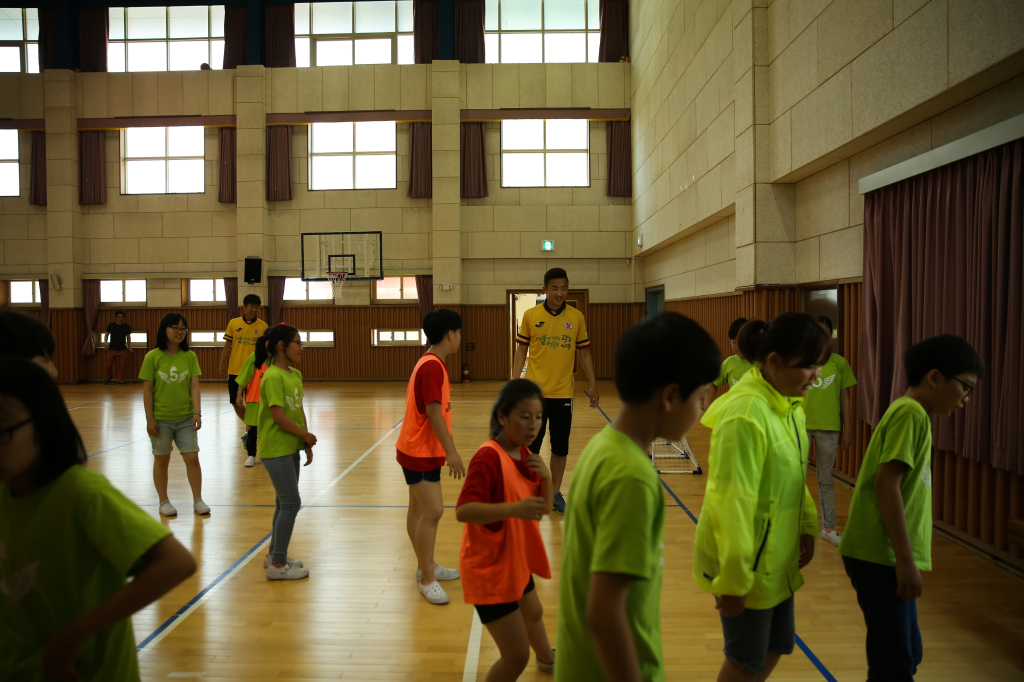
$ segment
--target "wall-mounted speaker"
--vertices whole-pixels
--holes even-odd
[[[251,256],[244,259],[244,281],[248,284],[259,284],[262,280],[262,258]]]

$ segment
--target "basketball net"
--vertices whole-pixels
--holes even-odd
[[[334,297],[336,300],[342,298],[344,284],[348,275],[348,272],[328,272],[327,275],[332,283]]]

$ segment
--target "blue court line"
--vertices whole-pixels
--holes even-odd
[[[120,446],[116,446],[100,452],[89,455],[85,458],[89,459],[102,454],[131,445],[148,440],[148,436],[147,439],[142,439],[124,444]],[[219,416],[228,412],[233,412],[233,410],[222,412],[211,416],[214,417]]]
[[[796,643],[819,672],[828,682],[838,682],[826,667],[811,650],[801,638],[799,635],[795,635]],[[659,476],[663,486],[675,501],[678,506],[684,511],[696,525],[699,521],[684,504],[665,481],[664,479]],[[597,407],[609,422],[611,421],[601,408]]]

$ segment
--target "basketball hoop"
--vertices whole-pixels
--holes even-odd
[[[328,279],[332,282],[334,298],[337,300],[341,298],[343,293],[343,286],[349,273],[344,271],[329,272],[326,273]]]

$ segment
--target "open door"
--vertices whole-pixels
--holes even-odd
[[[512,378],[512,365],[517,347],[516,337],[525,311],[544,302],[547,296],[536,291],[508,290],[510,335],[511,343],[509,359],[509,377]],[[570,290],[566,298],[566,304],[580,310],[583,314],[589,330],[590,321],[589,316],[589,292],[585,289]],[[587,380],[579,365],[578,356],[574,362],[573,372],[575,381]],[[529,365],[530,360],[528,356],[526,366]]]

